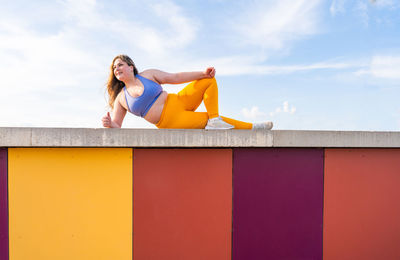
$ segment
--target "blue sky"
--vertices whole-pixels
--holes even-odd
[[[108,110],[105,98],[105,84],[113,57],[121,53],[131,56],[140,70],[155,68],[170,72],[204,70],[208,65],[216,68],[219,87],[220,113],[225,116],[252,122],[271,120],[275,122],[275,129],[400,131],[400,4],[400,0],[274,0],[252,1],[204,0],[131,1],[125,0],[108,1],[92,0],[25,1],[19,0],[4,3],[0,0],[0,80],[0,126],[55,127],[102,127],[101,118]],[[128,113],[123,124],[124,128],[156,128],[144,120]],[[178,92],[185,85],[163,85],[164,89],[171,93]]]

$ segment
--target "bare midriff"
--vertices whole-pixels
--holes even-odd
[[[165,91],[163,91],[157,99],[149,110],[144,118],[144,119],[153,124],[157,124],[161,118],[161,117],[165,102],[166,102],[168,95],[169,94]]]

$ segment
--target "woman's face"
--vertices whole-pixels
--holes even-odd
[[[113,71],[116,78],[121,81],[125,82],[128,78],[133,76],[133,66],[129,66],[126,62],[118,58],[118,59],[115,60],[113,66]]]

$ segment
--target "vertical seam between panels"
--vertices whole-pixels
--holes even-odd
[[[132,200],[132,221],[132,226],[131,230],[132,234],[132,243],[131,248],[132,256],[132,260],[134,259],[134,148],[132,148],[131,151],[132,158],[131,163],[131,169],[132,187],[132,192],[131,196]]]
[[[324,251],[323,253],[324,243],[324,222],[325,204],[325,166],[326,152],[326,148],[323,148],[322,155],[323,155],[322,160],[323,158],[322,171],[322,175],[323,173],[322,180],[323,180],[322,183],[322,231],[321,233],[322,237],[321,239],[322,243],[322,247],[321,251],[322,255],[321,254],[321,259],[323,259]]]
[[[7,164],[6,167],[6,188],[7,202],[6,206],[7,214],[7,244],[8,250],[7,255],[7,259],[10,259],[10,233],[9,222],[10,218],[9,213],[10,212],[9,207],[9,161],[8,152],[9,148],[7,146],[5,153],[6,160],[5,160]]]
[[[231,175],[232,180],[231,184],[232,188],[231,203],[232,207],[231,212],[231,260],[233,260],[233,253],[234,255],[233,246],[233,242],[234,236],[233,238],[234,226],[233,220],[234,210],[234,156],[236,148],[232,148],[232,156],[231,161],[232,171]]]

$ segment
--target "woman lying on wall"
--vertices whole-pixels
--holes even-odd
[[[125,55],[118,55],[112,61],[110,74],[107,85],[107,89],[109,96],[109,105],[113,111],[112,118],[109,112],[102,119],[103,126],[109,128],[120,128],[127,111],[141,117],[160,128],[203,129],[262,129],[271,130],[273,125],[271,121],[254,124],[240,121],[220,116],[218,110],[218,90],[217,83],[215,79],[216,70],[212,67],[207,68],[204,72],[191,72],[169,73],[154,69],[150,69],[139,73],[132,59]],[[177,94],[169,94],[161,88],[161,84],[177,84],[191,82]],[[203,100],[207,111],[208,112],[194,112]]]

